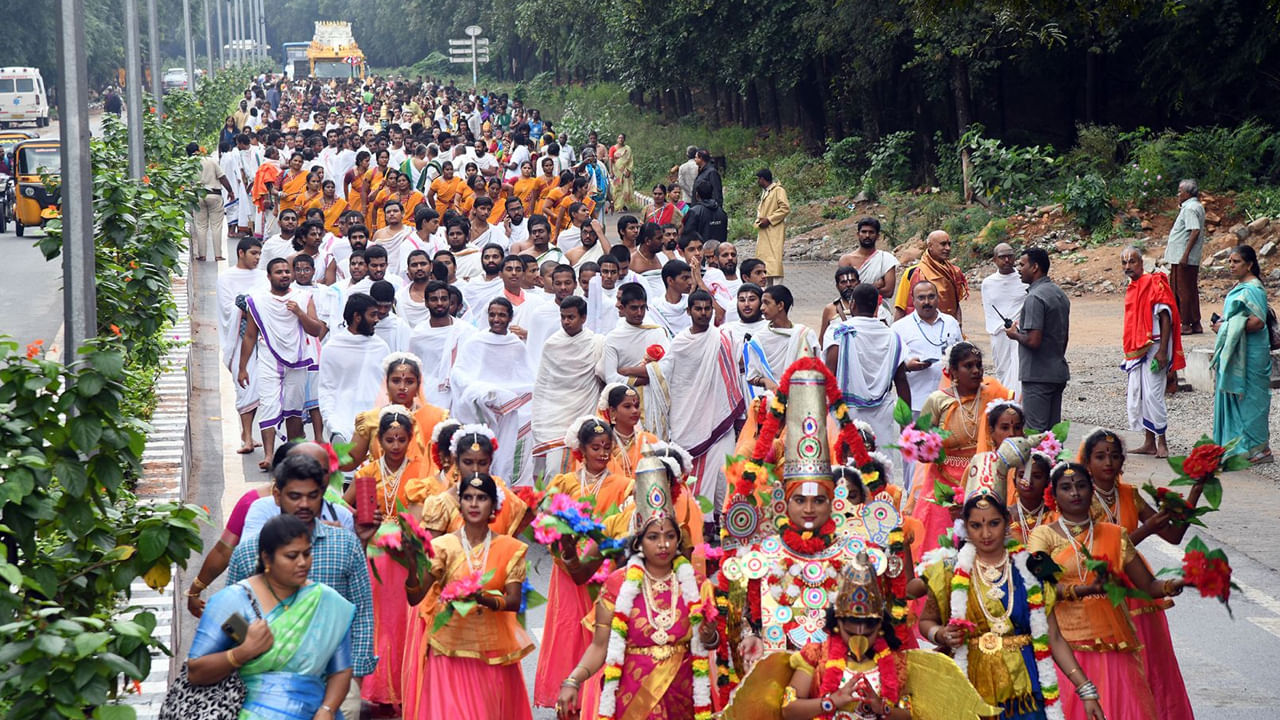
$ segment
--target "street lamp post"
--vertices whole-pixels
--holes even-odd
[[[160,54],[158,25],[159,21],[156,6],[156,0],[148,0],[148,29],[149,33],[151,82],[153,98],[157,114],[164,114],[162,81],[160,67]]]
[[[212,32],[210,18],[210,9],[209,5],[212,0],[203,0],[205,36],[206,64],[207,76],[211,78],[214,73],[214,53],[211,36]]]
[[[218,39],[218,47],[217,52],[218,60],[218,64],[221,69],[226,67],[225,55],[224,51],[225,45],[224,22],[224,14],[221,8],[217,8],[214,13],[217,15]],[[224,4],[224,0],[218,0]]]
[[[139,179],[143,176],[145,162],[142,124],[146,109],[143,104],[142,95],[141,51],[137,0],[124,0],[125,11],[126,99],[128,113],[127,118],[129,174],[132,179]]]
[[[183,21],[184,33],[185,65],[188,81],[188,88],[193,94],[196,90],[196,80],[194,70],[194,44],[191,30],[190,9],[190,0],[183,0]]]
[[[69,366],[77,362],[79,349],[86,340],[97,335],[95,271],[92,206],[92,185],[89,144],[90,139],[88,104],[87,61],[85,45],[85,7],[80,0],[60,0],[61,31],[58,42],[60,65],[59,112],[61,153],[63,158],[61,191],[63,240],[63,296],[65,333],[63,341],[63,363]]]

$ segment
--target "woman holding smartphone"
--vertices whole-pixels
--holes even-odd
[[[337,709],[347,694],[353,673],[349,633],[355,607],[327,585],[307,580],[312,564],[310,533],[307,526],[293,515],[280,515],[267,522],[260,531],[257,573],[242,582],[224,588],[209,599],[191,647],[187,668],[189,681],[194,685],[214,684],[239,671],[248,692],[240,715],[241,720],[324,720],[338,716]]]

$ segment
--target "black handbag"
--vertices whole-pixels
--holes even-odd
[[[187,663],[184,662],[178,677],[168,690],[159,712],[158,720],[237,720],[246,698],[246,687],[238,671],[233,672],[219,682],[207,685],[195,685],[189,681]],[[241,582],[239,585],[247,595],[258,619],[262,618],[261,610],[252,590]]]

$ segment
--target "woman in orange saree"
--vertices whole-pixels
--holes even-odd
[[[1185,585],[1181,579],[1156,580],[1139,557],[1126,531],[1118,525],[1095,521],[1091,514],[1094,492],[1093,483],[1085,467],[1077,463],[1059,464],[1050,475],[1051,492],[1061,515],[1054,523],[1034,529],[1027,550],[1047,553],[1062,568],[1050,610],[1089,682],[1075,693],[1062,693],[1063,712],[1068,720],[1100,720],[1087,714],[1079,695],[1096,694],[1107,720],[1154,720],[1160,716],[1141,657],[1141,647],[1128,611],[1111,603],[1104,586],[1107,581],[1127,583],[1156,599],[1178,595]],[[1107,567],[1100,573],[1088,568],[1088,559],[1106,561]],[[1075,683],[1059,671],[1059,687],[1068,688]]]
[[[370,157],[369,152],[361,150],[356,157],[356,165],[347,172],[344,178],[344,195],[349,209],[365,215],[370,197],[369,192],[369,175]]]
[[[281,179],[281,186],[279,202],[279,212],[287,209],[297,211],[302,210],[301,197],[306,190],[308,174],[302,170],[304,160],[300,154],[295,154],[290,159],[284,174]]]
[[[373,197],[368,210],[371,231],[375,232],[386,225],[383,208],[388,200],[399,197],[396,188],[400,172],[394,169],[387,169],[383,181],[379,184],[379,188]]]
[[[387,177],[390,156],[388,150],[381,150],[376,154],[374,164],[366,173],[363,183],[367,188],[366,223],[372,230],[376,230],[375,224],[378,219],[373,206],[373,201],[384,188]]]
[[[531,161],[523,161],[520,167],[520,178],[514,182],[514,195],[520,199],[527,215],[533,214],[542,193],[554,186],[548,184],[548,180],[534,176],[534,167]],[[554,168],[554,162],[552,158],[543,158],[544,164],[550,163]],[[556,180],[554,175],[550,179],[551,183]]]
[[[962,495],[964,473],[970,460],[979,449],[979,441],[987,430],[982,411],[994,400],[1011,398],[1013,393],[993,378],[984,377],[982,352],[971,343],[961,342],[951,348],[949,358],[950,388],[936,391],[929,396],[921,410],[921,416],[928,414],[935,426],[952,433],[941,442],[947,456],[943,462],[918,463],[911,494],[906,512],[921,522],[923,535],[920,541],[920,555],[939,547],[939,539],[953,523],[952,511],[938,503],[938,493],[950,492],[955,497]]]
[[[326,179],[321,182],[322,194],[320,198],[309,203],[305,209],[320,209],[325,217],[323,221],[326,232],[333,233],[337,232],[337,222],[342,213],[346,211],[348,205],[344,199],[336,196],[336,183],[331,179]]]
[[[299,211],[303,215],[308,208],[319,207],[318,203],[323,195],[324,170],[320,167],[315,167],[306,176],[305,190],[298,196]]]

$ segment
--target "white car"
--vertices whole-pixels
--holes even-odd
[[[164,91],[177,90],[185,90],[189,88],[189,79],[185,68],[169,68],[162,74],[162,86]]]

